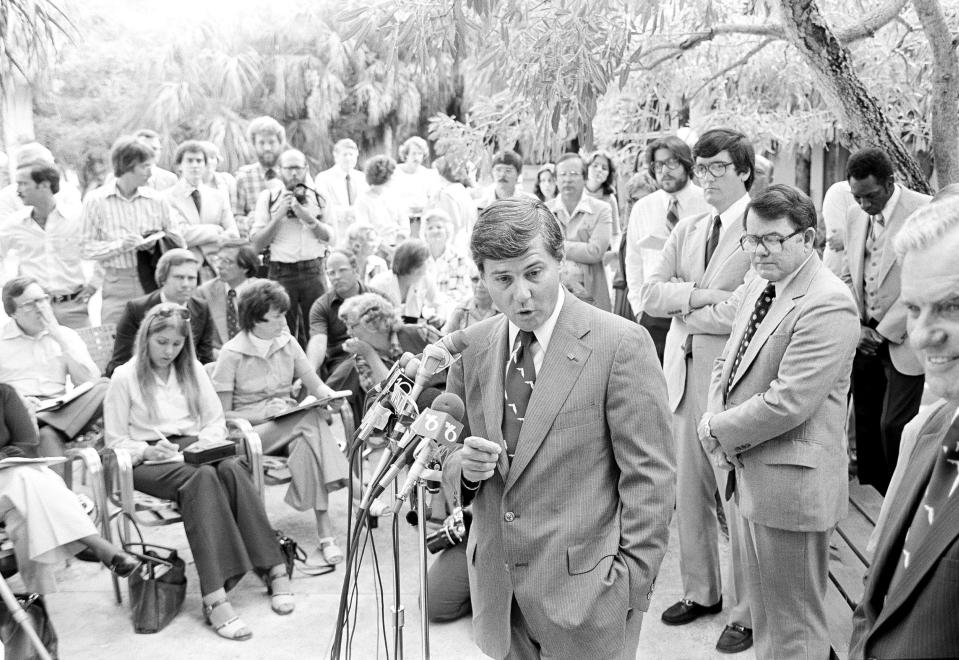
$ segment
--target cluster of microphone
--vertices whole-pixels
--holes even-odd
[[[387,432],[387,448],[374,471],[360,505],[361,511],[368,511],[370,506],[393,482],[404,468],[410,467],[407,478],[398,493],[393,512],[398,511],[434,459],[440,447],[450,447],[456,443],[463,428],[461,421],[465,413],[465,405],[459,396],[449,393],[441,393],[419,412],[419,406],[433,377],[450,366],[467,346],[463,332],[456,332],[425,348],[419,358],[407,352],[398,360],[385,378],[374,389],[376,395],[359,426],[357,440],[365,443],[374,433]]]

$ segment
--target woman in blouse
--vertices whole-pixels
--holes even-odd
[[[178,503],[200,581],[204,615],[220,636],[239,641],[251,638],[252,632],[235,613],[225,594],[249,571],[255,570],[267,584],[274,613],[289,614],[295,607],[282,555],[262,503],[247,469],[237,457],[202,466],[185,464],[179,454],[183,448],[222,440],[227,436],[223,410],[208,377],[194,355],[188,309],[173,303],[161,303],[148,312],[137,334],[135,356],[115,370],[104,404],[105,435],[108,446],[127,449],[134,463],[133,477],[136,490]]]
[[[613,159],[606,153],[598,151],[587,160],[587,173],[585,194],[608,203],[611,210],[614,232],[619,230],[621,223],[616,195],[616,169]]]
[[[555,175],[555,166],[551,163],[546,163],[537,170],[536,180],[534,184],[533,192],[540,201],[547,202],[555,198],[558,192]]]
[[[140,564],[134,556],[124,552],[101,537],[81,506],[76,495],[67,488],[61,477],[48,468],[40,465],[0,468],[0,517],[13,544],[20,576],[29,591],[44,594],[56,591],[55,570],[63,561],[85,550],[121,577],[128,577]],[[0,459],[36,458],[39,441],[36,427],[24,402],[12,386],[4,383],[0,385]]]
[[[430,249],[425,241],[418,239],[410,239],[398,245],[394,254],[391,271],[379,275],[371,279],[369,283],[370,288],[386,294],[397,307],[405,323],[418,323],[421,319],[439,327],[443,324],[437,316],[440,300],[435,284],[427,275],[427,263],[430,256]]]
[[[397,188],[389,185],[397,166],[394,160],[386,156],[380,155],[369,159],[363,169],[369,188],[358,197],[355,207],[356,222],[372,226],[384,244],[391,247],[410,236],[410,222],[402,202],[396,194]]]
[[[316,520],[320,551],[328,564],[340,563],[344,556],[336,543],[328,510],[329,493],[347,486],[349,476],[348,464],[331,433],[325,411],[319,406],[272,418],[297,406],[297,401],[292,398],[293,382],[299,378],[309,394],[319,399],[330,395],[333,391],[321,382],[302,349],[289,332],[285,315],[290,303],[285,289],[275,281],[260,280],[250,283],[241,291],[238,306],[239,333],[223,346],[213,372],[213,385],[227,414],[249,420],[262,440],[264,453],[289,453],[288,465],[292,479],[284,501],[298,511],[313,510]]]

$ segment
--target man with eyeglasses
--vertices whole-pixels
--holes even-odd
[[[627,230],[625,268],[629,302],[639,323],[648,330],[655,344],[660,363],[663,362],[666,338],[670,325],[670,318],[653,316],[643,311],[641,288],[646,274],[652,273],[661,259],[662,250],[669,235],[681,218],[708,212],[709,206],[703,196],[703,191],[692,180],[693,157],[689,146],[677,136],[665,136],[650,143],[645,152],[645,158],[649,173],[656,181],[660,189],[638,200],[631,210]]]
[[[339,310],[345,300],[357,295],[370,292],[383,294],[368,287],[362,283],[357,267],[356,255],[346,249],[334,249],[327,259],[327,275],[331,284],[331,289],[318,298],[311,307],[309,315],[310,339],[306,350],[308,358],[319,375],[324,378],[351,355],[342,349],[343,344],[350,336],[345,323],[339,316]]]
[[[270,254],[268,277],[283,285],[291,299],[286,318],[291,332],[303,348],[309,340],[309,311],[314,301],[325,292],[325,260],[332,234],[332,227],[325,222],[325,201],[308,183],[308,169],[305,155],[297,149],[288,149],[281,154],[278,160],[280,178],[284,186],[281,190],[266,189],[258,199],[250,234],[254,247],[259,252],[269,248]]]
[[[739,287],[723,307],[735,310],[731,334],[712,372],[707,409],[697,429],[703,448],[714,466],[728,476],[724,496],[735,496],[741,521],[745,584],[752,618],[757,658],[833,658],[824,602],[828,582],[829,538],[838,521],[846,516],[848,501],[848,458],[844,431],[850,373],[860,333],[855,301],[840,279],[823,265],[815,249],[817,214],[811,199],[794,187],[775,183],[750,203],[739,242],[758,276]]]
[[[159,289],[128,302],[118,325],[113,354],[106,368],[106,375],[111,376],[117,367],[127,362],[133,355],[136,336],[140,326],[148,311],[158,304],[166,302],[176,303],[185,306],[183,312],[188,316],[191,327],[196,357],[203,365],[213,362],[216,356],[214,348],[217,332],[207,303],[193,296],[197,288],[200,260],[189,250],[182,248],[167,250],[160,258],[155,270],[155,278]]]
[[[67,442],[81,434],[101,413],[107,382],[98,382],[100,372],[90,355],[84,342],[74,330],[59,323],[52,310],[51,297],[33,277],[19,276],[7,282],[2,289],[3,308],[10,319],[0,328],[0,382],[12,385],[25,400],[29,409],[37,414],[39,430],[39,455],[44,456],[61,456]],[[51,402],[68,394],[67,377],[73,388],[90,383],[92,388],[62,405],[43,411]]]
[[[743,281],[749,267],[749,256],[740,249],[739,242],[755,168],[754,149],[745,135],[728,129],[713,129],[703,134],[692,150],[696,161],[692,169],[703,189],[708,212],[680,220],[666,240],[661,259],[641,285],[642,310],[649,315],[673,319],[665,343],[664,368],[673,416],[673,435],[677,450],[677,515],[684,597],[662,613],[662,620],[669,625],[682,625],[724,609],[719,555],[716,492],[725,489],[726,474],[714,467],[698,442],[696,426],[704,412],[713,362],[721,354],[731,327],[732,315],[720,306]],[[744,596],[743,556],[740,541],[739,516],[734,503],[726,502],[724,508],[729,531],[731,566],[726,574],[728,622],[717,644],[717,650],[727,653],[741,652],[752,645],[750,609]]]
[[[894,238],[913,212],[929,203],[931,197],[903,188],[895,183],[893,166],[887,155],[879,149],[869,147],[853,154],[847,164],[846,173],[851,195],[858,205],[849,209],[845,217],[845,244],[841,276],[851,289],[858,304],[861,322],[861,338],[853,369],[852,393],[855,413],[858,479],[862,484],[871,484],[884,495],[896,465],[903,428],[918,412],[924,387],[923,369],[907,341],[906,308],[900,297],[900,267],[892,246]]]

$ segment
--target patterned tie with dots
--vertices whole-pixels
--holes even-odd
[[[757,300],[748,325],[739,346],[724,392],[724,398],[727,398],[735,376],[748,346],[758,327],[766,315],[776,295],[774,283],[769,282]]]
[[[235,289],[230,288],[227,293],[226,316],[229,338],[232,339],[239,331],[238,318],[236,304],[237,293]]]
[[[515,340],[506,367],[504,394],[503,435],[506,443],[508,456],[511,462],[515,454],[519,436],[536,378],[532,347],[536,340],[535,335],[531,332],[520,330]]]
[[[895,589],[901,579],[907,575],[910,567],[910,561],[934,527],[938,523],[937,514],[954,497],[959,498],[959,418],[953,422],[945,435],[924,494],[917,507],[905,537],[902,553],[902,560],[897,567],[890,584],[889,593]]]
[[[679,220],[678,211],[678,199],[674,196],[671,195],[668,207],[667,206],[666,218],[668,231],[672,232]]]

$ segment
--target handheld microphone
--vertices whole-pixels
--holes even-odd
[[[411,396],[415,399],[427,386],[431,378],[444,369],[448,368],[469,345],[464,330],[458,330],[425,347],[422,354],[421,363],[415,377]]]
[[[416,421],[410,429],[423,438],[414,451],[415,461],[409,471],[407,478],[399,492],[394,509],[394,513],[398,511],[404,501],[408,498],[416,483],[433,459],[436,443],[446,446],[455,444],[463,428],[461,421],[462,412],[458,417],[453,410],[447,414],[438,415],[432,410],[426,410]],[[465,412],[465,407],[458,396],[451,394],[445,394],[441,396],[454,397],[460,411]]]
[[[460,421],[465,413],[465,407],[461,399],[454,394],[445,393],[438,396],[431,407],[423,411],[412,424],[404,436],[390,465],[382,477],[372,484],[368,493],[361,504],[361,508],[368,508],[371,502],[378,497],[397,476],[401,470],[417,456],[417,452],[428,454],[433,452],[420,449],[437,441],[443,444],[455,442],[463,428]],[[425,469],[425,463],[429,457],[425,456],[423,460]],[[418,442],[413,441],[418,438],[422,439]]]
[[[375,401],[364,415],[357,433],[357,442],[366,442],[374,431],[383,430],[386,426],[395,411],[393,404],[389,401]]]

